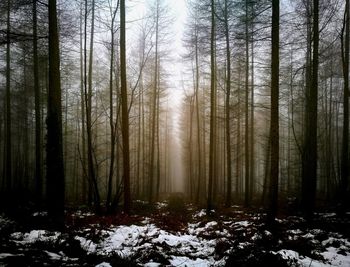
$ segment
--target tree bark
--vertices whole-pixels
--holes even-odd
[[[11,131],[12,125],[11,127],[12,122],[11,109],[11,76],[10,43],[10,13],[11,1],[9,0],[7,2],[7,23],[6,46],[6,144],[5,142],[6,150],[6,154],[5,159],[6,163],[5,167],[6,187],[7,193],[10,193],[12,186],[12,144]]]
[[[312,61],[311,84],[310,88],[307,88],[306,101],[306,118],[304,148],[303,154],[302,177],[302,205],[305,218],[308,219],[312,218],[315,202],[316,191],[317,173],[317,132],[318,90],[318,57],[319,35],[319,0],[313,0],[313,42]]]
[[[56,0],[49,0],[49,85],[48,98],[47,123],[47,158],[46,162],[47,166],[47,172],[46,176],[47,184],[47,191],[48,211],[53,227],[62,228],[64,227],[64,208],[65,182],[63,156],[62,129],[62,112],[61,95],[60,72],[59,44],[57,22]]]
[[[35,105],[35,170],[36,192],[36,197],[37,205],[41,205],[42,189],[42,166],[41,157],[42,159],[41,133],[42,129],[41,128],[41,100],[39,82],[38,56],[37,47],[37,2],[34,0],[33,3],[32,13],[33,19],[33,79],[34,83]]]
[[[215,145],[216,139],[215,141],[216,121],[215,115],[216,103],[216,89],[215,82],[216,84],[215,65],[215,9],[214,0],[211,0],[211,34],[210,49],[211,53],[210,57],[211,73],[211,84],[210,89],[211,87],[210,100],[210,138],[209,143],[210,141],[209,148],[209,171],[208,186],[207,209],[207,214],[210,214],[213,206],[213,182],[215,178],[216,180],[215,173],[215,168],[216,170],[215,161],[215,149],[216,149]]]
[[[248,21],[248,0],[246,0],[245,7],[246,8],[245,13],[246,11],[245,18],[245,50],[246,54],[245,79],[245,143],[245,196],[244,205],[247,207],[251,206],[250,205],[250,177],[249,170],[250,172],[249,163],[249,111],[248,107],[249,97],[249,44]]]
[[[226,206],[231,206],[231,196],[232,178],[231,155],[231,142],[230,111],[230,105],[231,83],[231,60],[230,39],[229,32],[228,9],[228,0],[225,0],[225,16],[224,20],[225,24],[225,29],[226,51],[226,73],[227,71],[226,78],[226,144],[227,176],[227,180],[226,191],[227,189],[226,198]]]
[[[129,143],[129,122],[128,105],[127,92],[126,59],[126,49],[125,26],[125,0],[121,0],[120,3],[120,51],[121,89],[121,95],[122,117],[122,127],[123,149],[123,172],[124,194],[124,212],[128,214],[130,213],[131,206],[130,183],[130,166]]]
[[[269,222],[273,222],[275,218],[277,213],[278,203],[278,193],[279,171],[279,0],[272,0],[272,41],[271,64],[271,116],[270,123],[271,157],[271,177],[270,181],[271,185],[270,188],[269,209],[268,218]]]
[[[340,193],[341,201],[341,213],[344,213],[347,205],[347,192],[348,188],[349,166],[349,110],[349,35],[350,37],[349,30],[350,25],[349,20],[349,0],[346,0],[344,17],[345,35],[343,29],[342,38],[342,53],[343,71],[344,81],[343,104],[343,135],[342,139],[341,172]]]

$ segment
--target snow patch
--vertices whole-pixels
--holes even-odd
[[[99,264],[94,267],[112,267],[109,263],[105,262],[103,262]]]

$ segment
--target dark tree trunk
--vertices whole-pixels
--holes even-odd
[[[46,162],[47,166],[47,196],[49,217],[52,221],[53,226],[60,228],[64,227],[64,205],[65,185],[63,157],[62,130],[62,115],[61,96],[60,73],[59,44],[57,23],[56,0],[49,0],[49,84],[48,99],[47,122],[47,158]]]
[[[278,201],[278,193],[279,171],[279,0],[272,0],[272,42],[271,65],[271,116],[270,123],[271,157],[271,178],[270,182],[271,184],[270,188],[269,209],[268,218],[270,222],[273,222],[275,217],[277,213]]]
[[[251,206],[250,205],[250,179],[249,170],[250,172],[249,163],[249,111],[248,107],[249,97],[249,45],[248,22],[248,0],[246,0],[245,7],[246,8],[245,13],[246,11],[245,17],[246,21],[244,22],[246,23],[245,28],[245,51],[246,55],[245,70],[245,143],[245,196],[244,205],[247,207]]]
[[[10,0],[8,0],[7,7],[7,23],[6,46],[6,139],[5,137],[6,142],[5,144],[6,148],[5,163],[6,161],[5,169],[6,189],[9,194],[12,188],[12,144],[11,131],[12,125],[11,127],[12,122],[11,117],[11,72],[10,49],[10,10],[11,4]]]
[[[215,81],[216,77],[215,72],[215,9],[214,0],[211,0],[211,54],[210,58],[211,72],[211,79],[210,110],[210,129],[209,166],[208,192],[207,203],[207,214],[210,214],[213,204],[213,182],[215,178],[216,180],[215,173],[215,141],[216,143],[215,137],[216,125],[215,121],[216,121],[215,115],[216,103],[216,90]]]
[[[41,94],[39,84],[39,75],[38,62],[37,39],[37,4],[36,0],[34,0],[33,3],[33,47],[33,73],[35,101],[35,170],[36,192],[36,197],[37,205],[39,206],[41,205],[42,191],[42,185],[43,187],[42,178],[42,165],[41,158],[42,160],[41,131],[42,131],[41,126]]]
[[[319,0],[313,0],[313,42],[312,61],[311,84],[310,88],[307,88],[306,99],[306,117],[305,134],[302,169],[302,204],[304,215],[307,219],[311,219],[313,214],[315,202],[317,175],[317,125],[318,89],[318,57],[319,35]]]
[[[226,78],[226,146],[227,168],[227,180],[226,191],[227,189],[226,198],[226,206],[230,206],[231,202],[232,177],[231,156],[231,142],[230,111],[230,105],[231,83],[231,60],[230,39],[229,32],[228,9],[228,0],[225,0],[225,19],[224,17],[225,24],[225,28],[226,50],[226,62],[227,66],[226,73],[227,71]]]
[[[121,95],[122,117],[122,128],[123,150],[123,172],[124,194],[124,213],[130,213],[131,206],[130,185],[130,166],[129,143],[129,121],[127,93],[126,66],[125,30],[125,0],[121,0],[120,3],[120,53],[121,87]]]
[[[340,186],[341,208],[341,213],[344,213],[347,205],[348,176],[349,176],[349,120],[349,34],[349,29],[350,25],[349,20],[349,0],[346,0],[345,10],[344,17],[344,23],[342,37],[342,51],[343,71],[344,81],[343,104],[343,130],[341,162],[341,179]],[[344,33],[344,28],[345,30],[345,36]]]

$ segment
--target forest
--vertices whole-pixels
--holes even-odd
[[[57,0],[1,0],[0,8],[0,266],[151,266],[350,266],[349,101],[350,0]]]

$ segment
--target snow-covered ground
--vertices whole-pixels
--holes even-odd
[[[74,241],[87,256],[96,257],[101,260],[85,266],[97,266],[101,267],[116,266],[110,259],[116,256],[143,266],[153,267],[158,266],[224,266],[236,258],[246,254],[248,261],[250,257],[263,253],[284,262],[286,266],[303,266],[307,267],[334,266],[350,267],[350,240],[339,233],[326,231],[322,229],[296,228],[297,222],[304,222],[301,218],[290,218],[277,220],[280,225],[295,225],[290,229],[285,230],[276,237],[269,231],[265,229],[259,216],[245,214],[241,212],[233,212],[240,215],[234,218],[218,216],[214,219],[207,217],[204,209],[193,213],[186,227],[180,231],[165,230],[160,228],[153,219],[145,217],[136,224],[101,227],[94,225],[87,225],[68,234],[35,229],[28,232],[15,231],[9,234],[6,241],[11,245],[0,247],[0,266],[15,257],[24,257],[27,250],[40,244],[40,248],[44,247],[41,257],[45,257],[46,261],[59,262],[64,266],[79,266],[79,257],[70,255],[64,249],[60,250],[63,244]],[[12,222],[3,216],[0,219],[0,230]],[[89,213],[78,212],[73,215],[81,218],[93,215]],[[159,209],[166,208],[166,205],[159,205]],[[9,248],[21,248],[11,252]],[[326,214],[323,218],[329,218],[330,214]],[[241,263],[245,259],[239,259]]]

